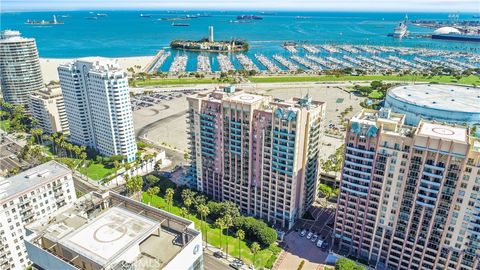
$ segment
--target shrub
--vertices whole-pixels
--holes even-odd
[[[353,261],[346,258],[342,258],[337,261],[335,265],[335,270],[367,270],[362,266],[358,265]]]
[[[275,242],[277,238],[277,234],[275,230],[269,227],[264,221],[256,219],[252,217],[247,217],[241,216],[234,219],[233,223],[234,223],[233,227],[235,230],[242,229],[245,233],[247,239],[258,242],[263,248],[269,246]]]

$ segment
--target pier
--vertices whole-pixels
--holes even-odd
[[[170,52],[166,52],[163,50],[159,50],[152,60],[143,70],[145,72],[150,74],[155,72],[158,71],[165,61],[171,54]]]
[[[180,73],[185,72],[186,68],[186,65],[188,60],[188,56],[186,55],[177,55],[174,59],[170,67],[169,72],[174,73]]]
[[[274,59],[290,71],[296,71],[300,68],[299,67],[287,59],[279,55],[273,55],[273,59]]]
[[[263,65],[267,68],[268,71],[273,73],[280,72],[281,70],[281,69],[266,57],[264,55],[260,54],[255,54],[255,58]]]
[[[211,73],[211,69],[210,60],[208,56],[202,55],[198,55],[197,60],[197,72],[207,73]]]
[[[239,54],[236,56],[238,60],[242,66],[244,70],[251,71],[251,70],[259,72],[260,71],[258,67],[253,63],[251,59],[249,59],[246,55],[242,54]]]
[[[221,54],[220,54],[217,56],[217,60],[219,64],[221,72],[235,71],[235,68],[230,60],[227,55]]]
[[[295,61],[297,62],[306,68],[311,71],[318,71],[322,70],[317,64],[297,55],[292,55],[290,58]]]

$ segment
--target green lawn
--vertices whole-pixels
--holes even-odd
[[[375,80],[392,81],[412,81],[427,82],[450,83],[468,84],[472,85],[475,84],[480,85],[480,76],[474,76],[474,75],[462,77],[459,81],[452,76],[440,76],[426,77],[410,75],[376,75],[354,76],[349,75],[341,76],[328,75],[310,76],[298,76],[267,76],[250,77],[249,80],[255,83],[263,83],[286,82],[309,82],[332,81],[371,81]]]
[[[368,96],[369,98],[374,99],[380,99],[384,97],[383,93],[379,91],[375,90],[371,92]]]
[[[219,83],[221,82],[214,78],[168,78],[164,79],[160,79],[140,80],[136,80],[135,83],[136,85],[141,87],[144,86],[170,85],[181,84],[202,84]],[[232,82],[230,78],[227,82]]]
[[[102,164],[94,162],[91,162],[89,166],[85,167],[79,168],[79,170],[82,174],[86,175],[93,180],[97,181],[102,179],[111,173],[112,173],[116,170],[113,168],[108,168],[106,167]]]
[[[0,123],[0,129],[1,129],[7,132],[10,130],[10,120],[6,119],[8,120],[1,120]]]
[[[266,266],[269,260],[274,262],[280,250],[281,249],[275,245],[257,252],[255,265],[259,268]],[[216,228],[213,228],[207,223],[207,239],[208,243],[216,247],[220,247],[220,229]],[[155,196],[151,199],[144,191],[143,196],[143,201],[161,209],[168,211],[166,201],[161,196]],[[242,256],[242,260],[249,264],[253,262],[253,255],[250,250],[245,241],[240,241],[240,249]],[[238,239],[231,236],[228,237],[229,253],[231,256],[238,257],[239,253],[239,248]],[[190,215],[187,219],[194,221],[196,229],[200,230],[200,221],[195,215]],[[170,212],[180,216],[180,207],[174,205]],[[222,243],[223,249],[225,252],[226,244],[225,239],[227,238],[225,234],[222,238]],[[205,236],[205,232],[203,232],[204,238]]]

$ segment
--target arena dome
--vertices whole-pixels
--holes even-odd
[[[480,122],[480,88],[456,85],[442,84],[412,84],[394,87],[389,90],[385,99],[385,107],[389,108],[394,112],[401,113],[406,115],[405,122],[408,125],[416,126],[421,119],[433,120],[440,122],[473,125],[478,125]]]
[[[433,33],[433,34],[438,35],[455,34],[461,34],[461,32],[457,29],[453,27],[443,27],[436,29]]]

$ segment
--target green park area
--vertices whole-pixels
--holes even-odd
[[[270,83],[293,82],[317,82],[340,81],[396,81],[415,82],[413,81],[421,82],[444,83],[453,83],[473,85],[480,85],[480,76],[476,76],[474,75],[458,77],[450,76],[427,76],[405,75],[364,75],[360,76],[346,75],[334,76],[336,75],[318,75],[316,76],[257,76],[248,78],[250,81],[256,83]]]
[[[228,229],[224,228],[221,235],[221,230],[216,224],[216,222],[211,222],[209,217],[215,210],[211,206],[210,214],[203,218],[205,221],[200,221],[201,215],[199,214],[200,210],[195,211],[195,208],[199,209],[197,199],[193,199],[194,202],[191,207],[186,208],[184,203],[180,203],[181,199],[174,199],[170,205],[166,198],[167,194],[163,191],[156,194],[149,194],[148,189],[147,192],[143,192],[143,202],[171,213],[188,219],[194,222],[196,228],[202,231],[203,240],[218,248],[222,248],[223,252],[226,253],[226,245],[228,240],[228,254],[233,257],[240,258],[247,264],[254,264],[258,270],[264,267],[271,268],[276,260],[277,256],[281,250],[274,241],[268,246],[261,247],[256,243],[252,245],[252,241],[248,230],[245,228],[245,235],[243,240],[239,240],[238,235],[239,230],[235,231],[236,220],[229,230],[229,236],[226,235]],[[223,204],[211,201],[207,204],[204,204],[203,207],[213,204]],[[237,216],[237,219],[245,220],[252,219],[247,217]],[[175,197],[180,194],[180,189],[177,188]],[[257,226],[260,221],[252,222],[253,226]],[[170,180],[161,179],[160,182]],[[160,189],[163,189],[162,184],[160,184]],[[274,230],[265,225],[270,230]],[[251,251],[255,249],[255,254]],[[258,249],[251,247],[256,246]],[[204,195],[196,195],[201,197]],[[277,238],[274,235],[273,239]]]
[[[231,80],[229,79],[220,79],[220,80],[216,78],[155,78],[153,79],[143,79],[145,80],[139,79],[133,81],[133,84],[139,87],[152,86],[170,85],[174,85],[179,84],[177,85],[186,84],[207,84],[227,82],[231,82]]]
[[[273,83],[296,82],[326,82],[349,81],[372,81],[377,80],[381,81],[420,82],[445,83],[452,83],[472,85],[480,85],[480,76],[471,75],[467,76],[455,76],[437,75],[433,76],[411,75],[362,75],[358,76],[352,75],[313,75],[309,76],[305,75],[293,75],[289,76],[252,76],[248,77],[249,81],[256,83]],[[193,77],[173,78],[147,78],[138,78],[132,81],[131,84],[140,87],[170,85],[195,84],[229,83],[233,83],[234,81],[232,77],[218,78],[207,78],[201,77],[197,78]]]
[[[7,120],[0,120],[0,129],[5,130],[3,131],[9,132],[10,128],[10,120],[6,119]]]

